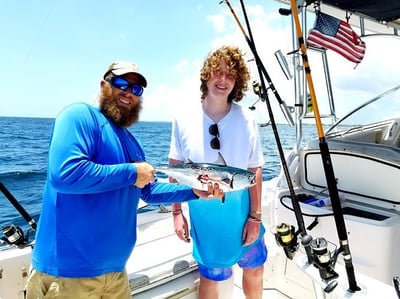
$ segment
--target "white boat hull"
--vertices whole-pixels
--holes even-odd
[[[348,216],[346,220],[349,230],[351,248],[353,252],[357,283],[362,290],[354,293],[348,292],[348,282],[343,263],[339,260],[334,270],[339,272],[338,285],[330,294],[322,292],[326,285],[319,276],[318,270],[307,262],[304,250],[300,250],[292,261],[287,259],[281,247],[277,246],[274,235],[274,226],[281,221],[293,222],[293,213],[280,207],[273,198],[267,196],[278,195],[284,191],[274,187],[271,182],[264,182],[264,224],[268,227],[265,238],[269,252],[268,260],[265,266],[263,298],[292,298],[296,299],[311,298],[378,298],[377,294],[386,299],[396,298],[395,290],[389,281],[392,273],[386,273],[390,265],[382,265],[382,257],[374,259],[368,258],[373,252],[382,253],[381,243],[391,239],[392,230],[396,230],[396,226],[375,225],[364,219],[360,223],[356,217]],[[133,298],[137,299],[146,298],[197,298],[198,273],[196,264],[191,254],[191,243],[185,243],[179,240],[174,233],[171,212],[163,213],[155,210],[139,214],[138,242],[127,264],[127,270],[131,285]],[[30,257],[30,248],[21,249],[13,248],[0,252],[1,277],[0,282],[0,298],[5,299],[23,298],[25,284],[29,269]],[[241,269],[235,266],[234,277],[220,285],[222,298],[244,298],[241,282]],[[313,236],[322,235],[326,237],[335,239],[335,230],[333,222],[320,219],[320,223],[313,231]],[[308,206],[309,210],[322,209]],[[369,246],[365,249],[365,242],[369,242]],[[378,234],[383,239],[375,239]],[[306,219],[307,225],[312,219]],[[386,235],[380,231],[387,231]],[[376,264],[370,264],[375,260]]]

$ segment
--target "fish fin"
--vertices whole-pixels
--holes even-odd
[[[233,186],[233,180],[229,179],[231,178],[226,177],[226,178],[221,179],[222,182],[226,184],[232,188]]]
[[[234,184],[236,173],[233,173],[230,180],[230,185],[231,189],[234,189]]]
[[[214,164],[222,165],[223,166],[227,166],[226,162],[221,153],[219,151],[218,153],[218,157],[217,162],[216,160]]]

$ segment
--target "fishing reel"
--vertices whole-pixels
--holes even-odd
[[[283,247],[285,254],[288,258],[292,260],[299,246],[294,226],[289,226],[288,224],[282,223],[276,227],[276,229],[275,238],[279,246]]]
[[[335,262],[335,258],[332,257],[331,253],[328,248],[328,242],[323,237],[313,239],[310,243],[310,247],[312,252],[313,259],[313,263],[316,268],[318,268],[321,279],[325,281],[329,281],[338,277],[338,275],[333,269]]]
[[[29,243],[29,235],[30,231],[29,229],[25,235],[23,231],[20,227],[17,226],[17,227],[12,224],[3,227],[2,230],[4,237],[1,238],[2,241],[9,245],[18,246],[16,247],[22,248],[26,247]]]
[[[258,96],[261,98],[262,98],[262,93],[260,83],[256,81],[253,81],[252,84],[253,92]]]
[[[29,236],[30,232],[36,230],[36,223],[19,203],[15,197],[11,193],[4,185],[1,181],[0,184],[0,190],[4,195],[16,209],[23,217],[31,227],[25,235],[23,231],[20,227],[12,225],[14,224],[3,226],[2,231],[4,237],[1,238],[0,241],[9,245],[13,245],[18,247],[23,248],[29,244]]]
[[[261,99],[261,101],[265,101],[265,99],[263,97],[263,93],[261,89],[260,83],[256,81],[253,81],[252,84],[253,91],[258,97],[258,99],[248,108],[253,111],[256,109],[255,104],[257,104]]]

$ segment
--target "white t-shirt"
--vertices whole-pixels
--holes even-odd
[[[180,113],[173,122],[172,127],[172,134],[169,154],[169,158],[186,162],[191,161],[197,163],[215,163],[218,159],[218,152],[220,152],[227,165],[244,169],[262,166],[265,162],[262,151],[257,124],[250,112],[240,105],[233,103],[230,112],[222,119],[218,123],[220,146],[220,150],[211,149],[210,141],[215,137],[209,133],[209,127],[215,123],[203,111],[200,103],[191,109]]]
[[[233,102],[230,112],[222,119],[218,123],[220,150],[211,149],[210,141],[215,137],[209,133],[209,127],[215,123],[204,113],[200,104],[184,111],[177,116],[173,122],[169,158],[186,162],[205,163],[215,163],[218,159],[219,151],[228,166],[246,169],[262,166],[264,162],[257,124],[247,109]],[[190,232],[193,242],[193,255],[197,262],[205,266],[213,268],[220,268],[229,267],[238,262],[253,245],[243,247],[242,232],[247,219],[250,207],[249,190],[244,190],[225,193],[225,204],[219,199],[189,201],[190,221]],[[261,223],[259,239],[263,236],[265,229]]]

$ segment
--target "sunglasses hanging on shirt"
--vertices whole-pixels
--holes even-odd
[[[219,150],[220,148],[220,142],[218,138],[219,136],[218,124],[214,124],[209,127],[209,132],[214,138],[210,141],[210,145],[212,149]]]

